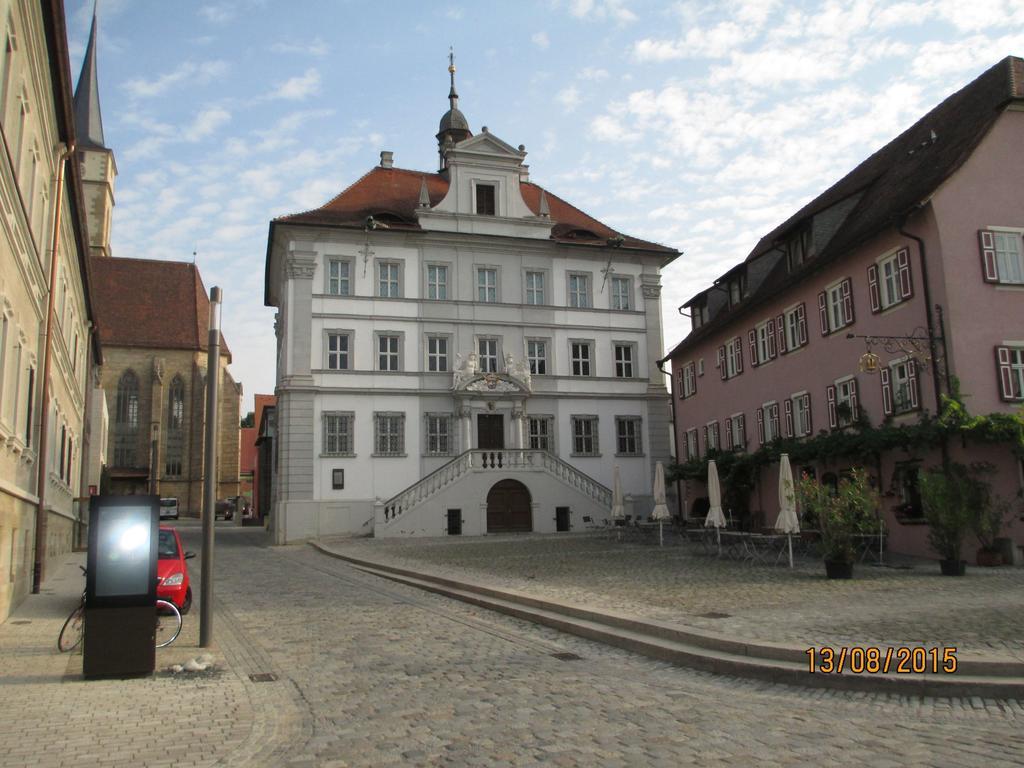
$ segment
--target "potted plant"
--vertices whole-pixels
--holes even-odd
[[[804,475],[797,487],[797,496],[804,514],[811,514],[816,519],[821,538],[821,548],[828,579],[851,579],[856,552],[856,537],[870,530],[875,521],[875,513],[878,503],[877,493],[872,487],[864,469],[854,469],[849,478],[842,478],[834,492],[830,486]]]
[[[928,538],[932,548],[940,555],[940,568],[943,575],[964,576],[966,564],[961,555],[963,540],[972,527],[978,510],[988,504],[988,485],[970,475],[968,467],[958,463],[953,463],[944,468],[933,468],[921,474],[919,482],[923,508],[929,528]]]

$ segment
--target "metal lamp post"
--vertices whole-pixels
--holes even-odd
[[[219,387],[220,329],[220,306],[222,299],[222,290],[215,286],[210,289],[210,308],[208,342],[205,443],[204,501],[202,519],[203,540],[201,570],[200,625],[200,647],[208,647],[212,644],[213,630],[212,612],[213,576],[213,565],[217,479],[218,393]]]

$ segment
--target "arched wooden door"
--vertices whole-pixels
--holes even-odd
[[[515,480],[507,479],[496,483],[489,492],[487,498],[487,529],[488,533],[507,532],[531,532],[532,528],[531,496],[526,486]]]

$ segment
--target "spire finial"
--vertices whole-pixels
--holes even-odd
[[[450,91],[449,96],[450,106],[453,110],[457,108],[458,96],[455,85],[455,77],[456,67],[454,63],[454,50],[453,46],[450,46],[449,57],[449,65],[448,70],[450,74]]]

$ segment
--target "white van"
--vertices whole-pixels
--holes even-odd
[[[160,498],[160,519],[172,519],[176,520],[179,518],[178,499],[173,497],[171,498]]]

